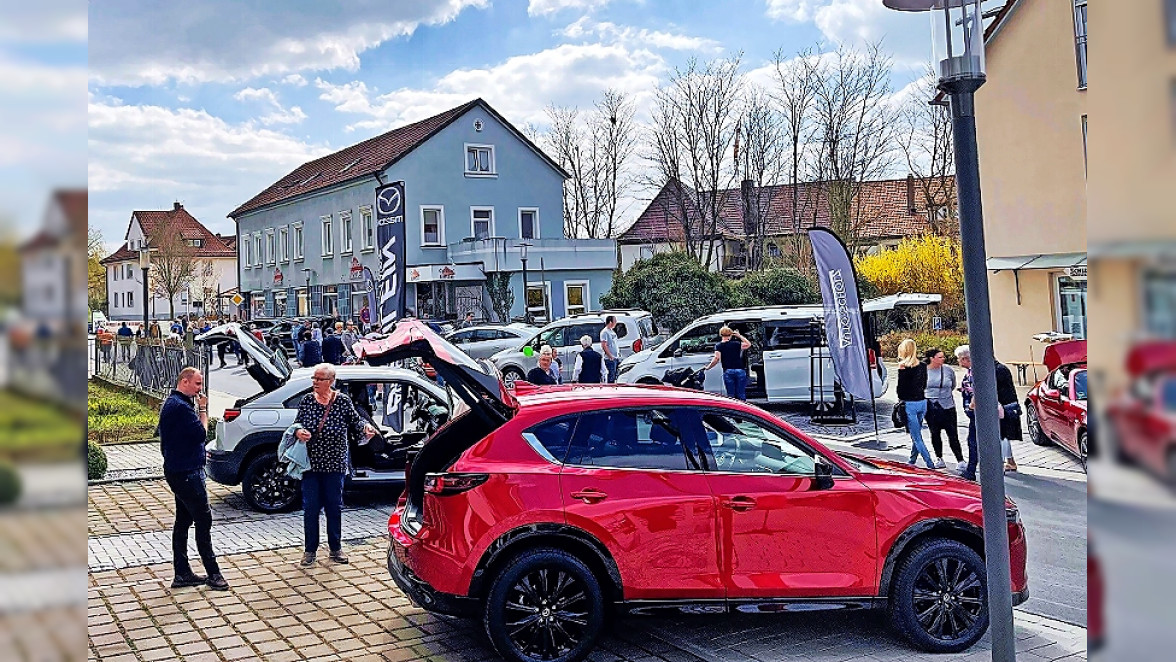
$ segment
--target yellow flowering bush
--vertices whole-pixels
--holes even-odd
[[[965,316],[962,257],[960,241],[952,237],[925,235],[903,240],[895,249],[859,258],[855,264],[859,278],[870,283],[883,295],[902,293],[936,293],[943,297],[936,313],[950,322],[964,321]]]

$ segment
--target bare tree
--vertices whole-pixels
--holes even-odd
[[[87,246],[87,293],[88,305],[91,310],[106,310],[108,300],[106,277],[106,268],[99,262],[104,256],[104,249],[102,234],[98,229],[92,227],[88,229]]]
[[[926,74],[915,83],[911,93],[899,111],[900,122],[896,141],[925,204],[929,223],[936,234],[951,236],[958,232],[953,135],[950,111],[946,105],[933,103],[938,94],[936,71],[929,65]]]
[[[156,295],[165,298],[168,302],[170,319],[175,319],[175,297],[188,289],[197,275],[197,263],[196,250],[174,229],[161,224],[157,229],[147,236],[148,245],[151,249],[151,278],[152,288]]]
[[[739,72],[741,55],[729,60],[714,60],[701,65],[693,58],[684,69],[676,69],[669,82],[657,92],[649,144],[653,178],[661,185],[671,185],[672,208],[665,211],[681,226],[686,251],[705,266],[713,263],[721,215],[737,177],[732,150],[739,121],[744,82]]]
[[[202,312],[206,317],[213,314],[220,316],[220,303],[218,297],[218,291],[219,275],[212,260],[203,260],[196,263],[194,281],[196,287],[195,292],[199,297]]]
[[[636,143],[636,127],[634,121],[634,105],[626,93],[610,89],[594,105],[593,110],[582,116],[578,108],[549,106],[547,111],[552,126],[544,141],[559,163],[571,176],[564,189],[565,231],[569,236],[595,238],[613,237],[617,229],[620,199],[628,192],[632,182],[629,167]]]
[[[787,170],[787,146],[785,140],[784,117],[775,107],[771,96],[759,88],[749,87],[745,96],[740,132],[745,141],[742,153],[736,155],[737,167],[742,167],[743,177],[740,187],[742,197],[746,251],[745,271],[756,271],[763,267],[769,216],[774,199],[780,192],[780,186]]]
[[[838,234],[852,251],[861,248],[865,242],[864,232],[871,219],[865,217],[861,192],[864,182],[879,178],[888,172],[895,162],[895,113],[890,103],[890,83],[891,59],[882,53],[880,44],[875,43],[862,50],[843,47],[821,59],[817,66],[819,82],[814,95],[815,139],[817,143],[817,173],[829,211],[831,229]]]
[[[820,51],[809,47],[789,58],[781,51],[777,51],[775,58],[777,88],[776,95],[782,117],[784,137],[787,146],[789,197],[790,244],[788,252],[790,265],[807,274],[811,271],[812,262],[809,258],[809,245],[803,230],[805,218],[815,217],[816,205],[819,200],[819,188],[806,185],[811,179],[815,125],[814,119],[816,90],[820,83],[819,69]]]

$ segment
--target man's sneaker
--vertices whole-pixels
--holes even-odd
[[[221,591],[225,591],[229,590],[229,585],[220,573],[209,575],[207,580],[207,584],[210,589]]]
[[[348,557],[340,550],[338,551],[334,551],[330,553],[330,559],[334,562],[340,564],[345,564],[349,563]]]
[[[205,577],[190,572],[185,575],[176,575],[171,586],[173,588],[180,588],[198,586],[203,584],[207,581]]]
[[[946,468],[946,465],[943,459],[941,457],[936,459],[935,464],[935,468],[940,469]]]
[[[309,567],[315,564],[316,558],[316,554],[313,552],[305,552],[300,563],[301,567]]]
[[[968,465],[968,461],[959,461],[956,466],[956,471],[961,473],[966,471]]]

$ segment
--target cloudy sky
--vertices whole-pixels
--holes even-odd
[[[778,48],[790,53],[820,42],[828,48],[880,39],[896,60],[895,89],[911,81],[929,55],[926,18],[886,11],[879,0],[738,0],[704,3],[643,0],[349,0],[341,3],[214,0],[186,3],[105,0],[90,5],[88,97],[90,220],[111,246],[121,242],[132,209],[166,209],[177,199],[214,231],[233,232],[227,213],[302,162],[481,96],[514,123],[544,125],[547,104],[589,107],[606,87],[629,91],[642,109],[673,69],[691,58],[730,57],[742,51],[748,73],[768,64]]]
[[[50,190],[59,186],[85,187],[86,183],[86,135],[87,27],[86,4],[84,0],[47,0],[43,2],[19,2],[15,0],[0,0],[0,86],[0,227],[26,237],[42,217]]]

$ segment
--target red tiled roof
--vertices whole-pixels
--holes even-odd
[[[132,222],[137,219],[144,234],[149,237],[159,231],[175,232],[183,239],[202,239],[202,246],[193,248],[199,258],[236,258],[236,249],[230,246],[218,235],[211,232],[181,205],[177,202],[171,210],[139,210],[132,213]],[[99,262],[105,264],[138,258],[138,252],[130,250],[125,243],[116,251]]]
[[[928,231],[926,203],[922,191],[915,191],[916,214],[909,214],[907,180],[903,179],[866,182],[854,204],[861,205],[859,215],[864,227],[861,234],[863,238],[878,239],[916,235]],[[796,206],[800,231],[813,226],[829,227],[830,221],[828,202],[820,182],[796,185],[783,185],[763,188],[759,193],[766,198],[765,231],[768,236],[792,235],[793,204]],[[668,183],[658,193],[632,226],[617,239],[621,243],[678,242],[683,240],[681,214],[672,212],[680,207],[673,187]],[[722,204],[716,235],[731,238],[745,236],[741,189],[721,190]],[[701,226],[701,217],[696,210],[693,216],[696,228]],[[696,209],[693,197],[686,195],[686,206]]]
[[[61,209],[67,221],[69,231],[76,236],[84,236],[88,230],[88,189],[61,189],[54,192],[54,199]]]
[[[25,242],[20,247],[22,251],[33,251],[56,246],[60,243],[60,238],[46,231],[42,230]]]
[[[228,217],[235,218],[247,212],[278,202],[344,182],[373,175],[387,168],[475,106],[480,106],[492,115],[566,178],[566,172],[480,98],[439,114],[399,128],[303,164],[231,212]]]

